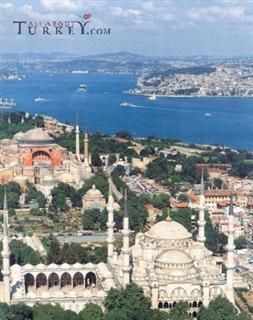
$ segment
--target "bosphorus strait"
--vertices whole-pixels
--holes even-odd
[[[14,99],[17,104],[17,110],[49,115],[57,118],[65,122],[74,123],[78,112],[80,126],[88,128],[90,132],[100,131],[109,134],[114,134],[123,129],[128,131],[136,137],[143,137],[154,135],[158,137],[173,138],[190,143],[218,144],[236,148],[253,150],[253,143],[252,139],[253,133],[253,98],[242,97],[182,98],[158,98],[154,101],[150,101],[146,96],[128,95],[122,92],[134,88],[138,77],[134,75],[125,75],[90,73],[86,74],[58,73],[49,73],[37,72],[29,75],[21,81],[2,80],[2,96]],[[84,93],[77,90],[82,82],[88,86],[88,91]],[[125,102],[129,103],[132,107],[119,106]],[[45,101],[36,102],[39,97]]]

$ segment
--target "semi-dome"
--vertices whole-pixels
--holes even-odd
[[[182,240],[191,238],[191,234],[187,231],[185,227],[179,223],[171,220],[167,220],[163,221],[160,221],[150,228],[151,229],[144,234],[149,237],[154,239],[169,240]]]
[[[43,144],[52,143],[54,139],[47,134],[49,133],[45,132],[42,128],[35,128],[26,132],[22,135],[18,136],[17,139],[20,143],[25,144]]]
[[[165,264],[174,264],[178,265],[183,264],[188,264],[193,262],[193,259],[187,254],[181,250],[169,250],[162,253],[162,254],[158,256],[157,261],[157,262]]]

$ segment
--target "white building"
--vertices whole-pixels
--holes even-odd
[[[230,206],[229,218],[227,271],[225,275],[222,271],[221,264],[204,245],[205,237],[205,200],[202,180],[201,205],[198,224],[199,228],[197,241],[193,240],[191,234],[180,224],[169,219],[158,223],[145,233],[137,233],[134,246],[129,247],[129,220],[126,200],[123,222],[123,247],[119,255],[114,248],[114,201],[112,193],[112,184],[110,179],[109,197],[107,206],[108,214],[108,258],[107,263],[91,264],[81,264],[77,263],[73,265],[66,264],[58,265],[54,264],[46,265],[41,264],[34,266],[29,264],[24,266],[14,265],[10,266],[10,257],[8,227],[8,213],[5,193],[3,216],[3,249],[2,253],[3,261],[3,280],[0,284],[0,301],[10,304],[21,302],[31,305],[37,302],[46,303],[58,303],[64,308],[79,312],[87,302],[102,303],[111,287],[124,287],[131,282],[134,282],[144,290],[145,295],[151,299],[152,307],[168,310],[179,301],[185,301],[189,304],[191,316],[196,317],[198,309],[201,305],[207,306],[212,299],[219,295],[225,296],[234,304],[233,288],[234,244],[233,208]]]

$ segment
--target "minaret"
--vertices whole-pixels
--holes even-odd
[[[226,269],[227,267],[226,276],[226,294],[227,298],[230,302],[234,304],[234,297],[233,282],[234,262],[234,251],[235,247],[234,242],[234,225],[233,206],[233,202],[232,197],[231,195],[230,202],[230,203],[228,215],[228,233],[227,254],[227,260]]]
[[[110,176],[109,179],[109,191],[107,209],[108,213],[107,232],[107,238],[108,250],[107,255],[108,261],[112,262],[114,250],[114,244],[113,246],[114,240],[114,224],[115,226],[114,217],[114,210],[113,206],[114,202],[112,191],[112,180]]]
[[[81,161],[80,160],[80,131],[78,123],[78,117],[77,115],[76,130],[75,129],[76,137],[76,154],[77,160]]]
[[[205,227],[206,223],[205,218],[205,202],[204,187],[203,170],[202,173],[201,179],[200,196],[200,208],[199,212],[198,229],[198,234],[197,239],[199,243],[204,246],[204,244],[206,239],[205,234]]]
[[[88,134],[89,133],[85,132],[84,141],[84,162],[85,166],[89,166],[89,139]]]
[[[3,231],[3,248],[2,252],[3,264],[3,268],[2,272],[3,276],[3,302],[10,304],[10,254],[9,245],[8,224],[8,214],[7,201],[6,188],[4,191],[3,216],[3,223],[2,227]]]
[[[129,236],[130,232],[129,227],[129,221],[127,203],[127,190],[125,190],[125,204],[124,208],[123,227],[122,233],[123,235],[123,249],[122,247],[123,264],[122,268],[123,274],[123,287],[126,287],[130,282],[130,259],[129,240]]]

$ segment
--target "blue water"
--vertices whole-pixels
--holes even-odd
[[[109,134],[113,134],[121,130],[127,130],[137,137],[152,135],[160,137],[176,138],[186,142],[216,144],[239,148],[244,148],[253,151],[253,99],[249,98],[162,98],[152,101],[143,96],[126,95],[121,91],[136,87],[136,76],[128,75],[82,74],[73,74],[67,73],[61,74],[35,73],[21,81],[2,81],[0,89],[0,96],[14,99],[18,105],[17,109],[34,113],[48,114],[65,122],[74,123],[78,112],[81,127],[87,126],[90,132],[100,131]],[[77,90],[81,83],[88,84],[88,93],[82,93]],[[124,108],[119,104],[126,101],[137,106],[136,108]],[[43,103],[37,103],[33,100],[39,96],[48,100]]]

